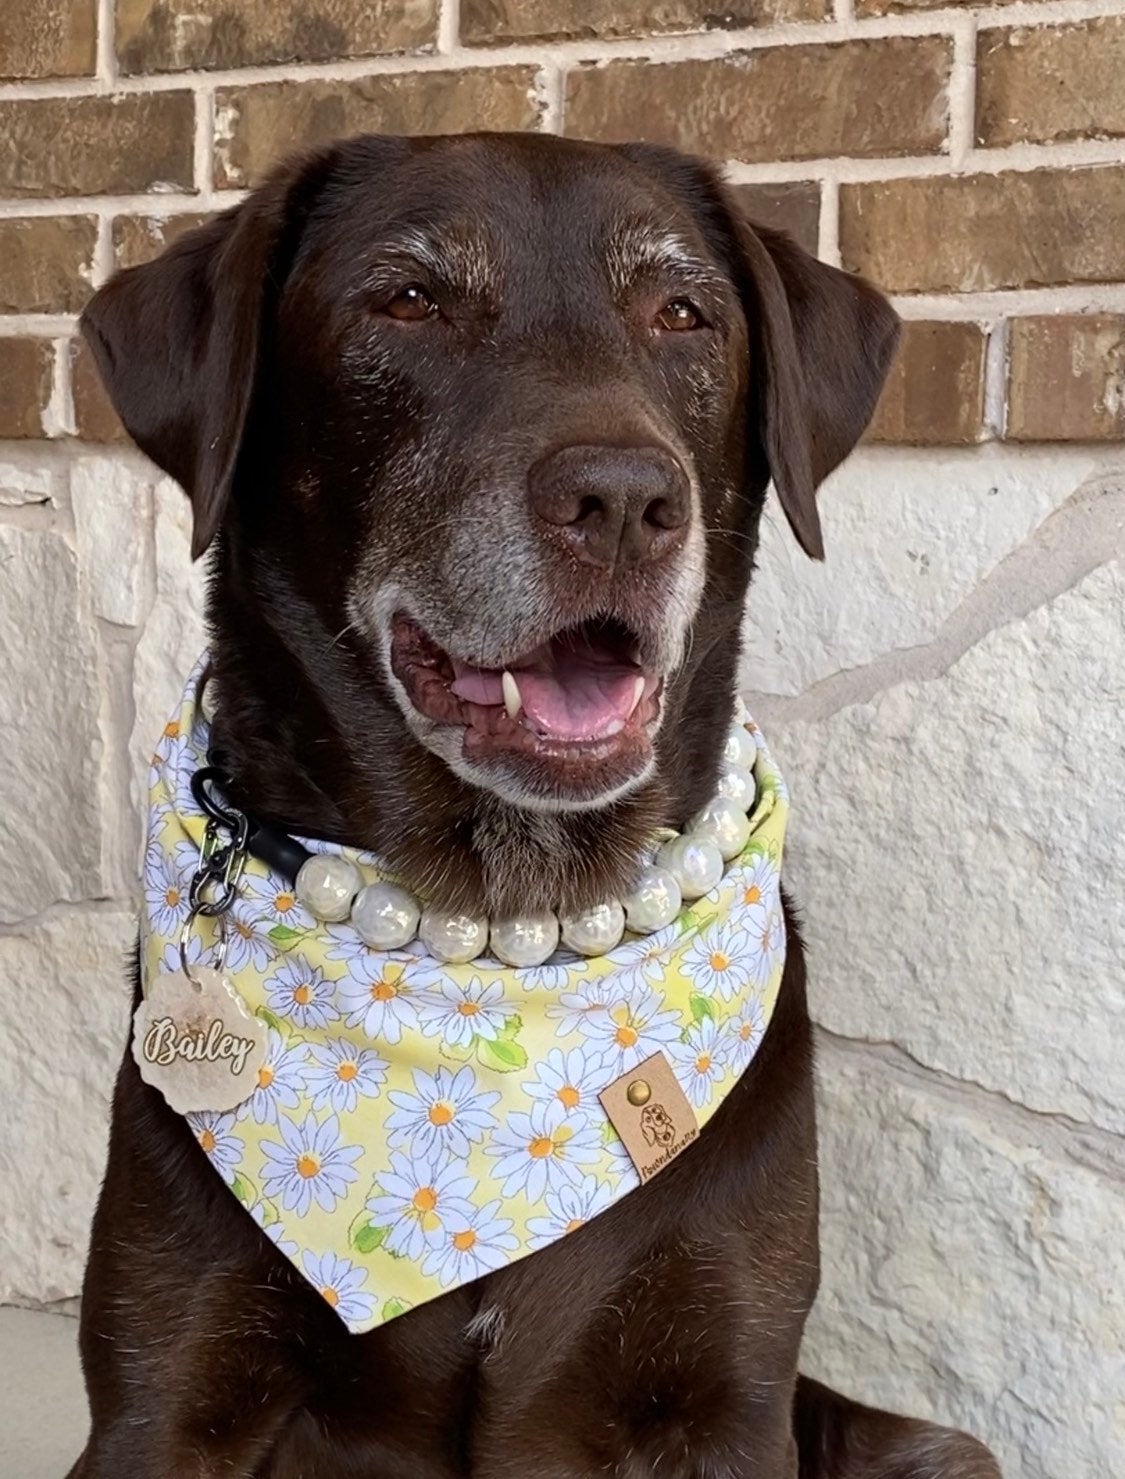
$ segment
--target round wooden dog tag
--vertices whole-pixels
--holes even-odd
[[[196,967],[192,979],[182,972],[160,975],[134,1015],[132,1050],[143,1080],[158,1089],[172,1108],[181,1113],[204,1110],[223,1111],[234,1108],[254,1091],[267,1049],[267,1026],[249,1011],[231,983],[216,970]]]

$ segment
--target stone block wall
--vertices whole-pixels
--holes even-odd
[[[183,496],[126,443],[73,332],[76,312],[115,266],[143,261],[200,218],[234,201],[288,147],[356,130],[542,129],[604,139],[660,138],[723,160],[747,212],[886,286],[908,322],[902,352],[866,444],[822,492],[828,563],[808,565],[771,514],[747,615],[746,686],[797,797],[789,877],[807,912],[822,1099],[824,1291],[809,1332],[808,1368],[861,1397],[972,1426],[998,1448],[1010,1479],[1118,1479],[1125,1470],[1125,766],[1121,742],[1125,654],[1125,19],[1122,0],[1033,0],[990,7],[911,0],[755,0],[729,11],[687,0],[310,0],[26,0],[0,17],[0,973],[7,1028],[0,1035],[1,1300],[48,1303],[74,1298],[104,1146],[106,1103],[128,1013],[122,968],[133,930],[140,782],[145,758],[201,642],[200,572],[189,569]]]

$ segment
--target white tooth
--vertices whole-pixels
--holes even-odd
[[[522,701],[518,685],[516,680],[510,671],[504,670],[502,674],[502,688],[504,705],[508,715],[512,720],[516,719],[522,707]]]
[[[645,683],[646,681],[643,675],[639,674],[636,678],[633,696],[629,711],[628,717],[632,716],[644,695]]]

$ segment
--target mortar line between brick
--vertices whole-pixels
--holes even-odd
[[[69,337],[59,337],[54,340],[50,397],[42,415],[43,431],[49,439],[74,433],[75,426],[69,375]]]
[[[93,287],[97,287],[104,283],[112,273],[114,265],[113,224],[113,212],[103,211],[98,214],[97,231],[92,266]]]
[[[115,83],[117,78],[117,68],[115,44],[115,0],[98,0],[96,43],[96,72],[99,79],[106,83]]]
[[[820,260],[835,266],[840,266],[839,235],[839,186],[835,180],[823,177],[820,181],[820,203],[818,223],[818,239],[817,254]]]
[[[542,107],[540,118],[540,127],[545,133],[562,134],[564,126],[565,104],[565,70],[546,60],[537,78],[537,88]]]
[[[972,149],[959,170],[954,168],[947,154],[870,158],[840,157],[751,163],[735,160],[724,161],[727,174],[733,183],[789,183],[828,178],[842,184],[881,183],[938,176],[993,175],[1007,171],[1026,173],[1038,170],[1060,170],[1078,167],[1123,169],[1121,140],[1094,139],[1044,145],[1017,144],[1000,149]],[[120,212],[158,216],[233,204],[245,197],[245,189],[219,188],[206,197],[193,190],[135,192],[126,194],[0,197],[0,218],[88,214],[112,208]]]
[[[984,424],[994,437],[1003,438],[1006,427],[1008,328],[1006,320],[1002,320],[992,326],[986,348],[984,382]]]
[[[460,44],[460,0],[440,0],[440,5],[436,47],[438,54],[448,56],[458,51]]]
[[[973,152],[976,135],[976,28],[975,19],[970,13],[958,18],[958,23],[953,28],[953,57],[949,86],[949,149],[951,162],[955,170],[961,170]]]
[[[197,189],[204,200],[209,200],[214,192],[213,168],[215,127],[215,101],[213,89],[202,85],[195,92],[195,103],[193,154],[193,178]]]
[[[430,51],[347,58],[315,63],[278,63],[243,67],[27,81],[0,84],[0,100],[103,94],[113,91],[143,93],[180,90],[207,82],[217,88],[272,81],[337,80],[394,72],[445,70],[451,68],[542,64],[547,57],[561,64],[594,60],[668,61],[721,58],[732,51],[755,50],[772,46],[815,45],[850,39],[946,35],[964,18],[961,10],[941,9],[928,11],[703,32],[465,48],[459,45],[452,52]],[[1033,0],[988,10],[983,17],[990,24],[1019,26],[1119,16],[1120,0]],[[101,0],[107,11],[112,0]]]
[[[935,1096],[961,1104],[977,1115],[981,1106],[987,1106],[987,1118],[992,1124],[999,1120],[1012,1128],[1008,1131],[1041,1145],[1045,1133],[1053,1150],[1116,1181],[1125,1173],[1125,1137],[1102,1126],[1078,1120],[1062,1112],[1036,1109],[995,1088],[951,1074],[921,1061],[900,1044],[890,1040],[852,1037],[816,1023],[813,1030],[818,1044],[846,1058],[876,1062],[900,1080]]]

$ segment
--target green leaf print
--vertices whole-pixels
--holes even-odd
[[[689,1004],[693,1020],[698,1023],[705,1019],[714,1019],[714,1007],[709,999],[699,994],[692,994],[689,998]]]
[[[382,1311],[382,1320],[387,1321],[409,1311],[413,1307],[411,1303],[398,1298],[390,1298],[385,1301]]]
[[[280,1021],[277,1016],[268,1009],[260,1006],[257,1010],[256,1015],[268,1025],[272,1029],[279,1032],[281,1029]]]
[[[517,1042],[500,1039],[495,1041],[484,1039],[478,1036],[475,1040],[478,1060],[485,1066],[501,1072],[519,1071],[526,1067],[528,1059],[526,1050]]]
[[[230,1184],[230,1189],[243,1204],[248,1206],[257,1200],[257,1192],[252,1183],[240,1173],[236,1173]]]
[[[282,948],[287,948],[304,939],[308,932],[297,930],[289,926],[280,923],[273,926],[268,932],[268,937]]]
[[[350,1239],[352,1245],[360,1254],[365,1255],[369,1254],[381,1246],[389,1229],[385,1226],[376,1226],[369,1222],[355,1230]]]
[[[506,1041],[510,1041],[515,1039],[522,1028],[522,1018],[517,1014],[506,1019],[499,1033],[499,1039]]]

